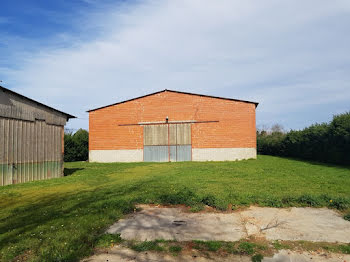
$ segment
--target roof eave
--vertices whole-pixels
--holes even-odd
[[[0,89],[2,89],[6,92],[8,92],[15,95],[28,100],[44,107],[57,112],[62,114],[66,116],[67,118],[67,120],[75,118],[78,118],[74,116],[69,114],[56,109],[42,103],[32,99],[23,95],[13,91],[0,85]]]

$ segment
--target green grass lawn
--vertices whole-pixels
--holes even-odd
[[[55,179],[8,186],[0,188],[0,261],[10,261],[15,258],[33,261],[75,261],[82,257],[90,255],[99,238],[107,227],[125,214],[133,211],[135,203],[187,204],[194,210],[200,210],[204,203],[225,210],[230,203],[234,208],[244,205],[256,204],[263,206],[324,206],[345,210],[350,207],[350,168],[313,163],[268,156],[259,156],[257,160],[251,160],[235,162],[217,162],[157,163],[124,163],[102,164],[77,162],[65,164],[66,177]]]

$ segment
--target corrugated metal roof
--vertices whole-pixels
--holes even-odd
[[[4,92],[7,92],[20,97],[28,100],[46,108],[60,113],[65,115],[68,118],[66,119],[76,118],[75,116],[71,115],[56,109],[39,102],[25,96],[15,92],[2,86],[0,86],[0,90]]]
[[[244,100],[229,98],[215,96],[199,94],[186,92],[165,89],[160,91],[152,93],[142,96],[127,100],[104,106],[89,110],[86,112],[90,112],[94,111],[108,107],[120,104],[131,101],[146,97],[164,92],[170,92],[183,94],[199,96],[213,98],[227,100],[242,102],[255,104],[256,108],[257,107],[259,103],[257,102],[248,101]]]

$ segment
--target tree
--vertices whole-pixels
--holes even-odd
[[[87,131],[83,129],[79,129],[76,133],[74,133],[70,130],[66,130],[64,136],[64,147],[65,145],[64,160],[65,162],[80,161],[84,161],[88,160],[88,141],[89,135],[88,131]]]

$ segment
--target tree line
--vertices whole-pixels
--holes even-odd
[[[64,161],[66,162],[79,161],[84,161],[88,160],[88,145],[89,135],[88,131],[87,131],[83,129],[80,129],[76,132],[74,134],[72,130],[65,130],[64,139]]]
[[[350,165],[350,112],[345,113],[333,116],[333,119],[329,123],[315,124],[301,130],[293,130],[286,132],[278,125],[273,126],[270,130],[259,130],[257,133],[257,147],[258,153],[263,154],[299,158],[324,162],[329,163]]]

